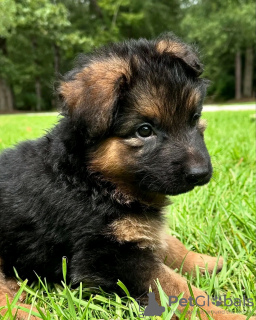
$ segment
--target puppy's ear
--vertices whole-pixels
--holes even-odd
[[[130,70],[128,62],[118,57],[109,57],[104,60],[92,60],[80,69],[76,69],[67,76],[68,80],[66,81],[62,81],[58,91],[63,103],[64,112],[73,118],[78,118],[86,123],[87,130],[90,137],[92,138],[103,135],[111,125],[114,112],[117,105],[117,102],[130,78]]]
[[[176,57],[183,60],[187,65],[194,73],[195,76],[199,76],[202,74],[203,70],[203,65],[201,64],[197,55],[196,49],[184,43],[178,38],[175,36],[171,34],[167,34],[158,38],[155,45],[157,52],[161,54],[168,54],[168,55]]]

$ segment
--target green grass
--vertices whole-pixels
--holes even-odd
[[[256,296],[255,283],[255,192],[255,150],[254,146],[255,122],[250,117],[253,113],[252,111],[230,112],[223,112],[205,113],[204,117],[208,120],[209,124],[205,134],[206,142],[211,155],[214,169],[214,176],[210,183],[206,186],[198,188],[189,193],[171,198],[174,204],[166,209],[170,228],[170,233],[178,237],[189,249],[216,256],[220,253],[226,260],[222,271],[217,275],[211,275],[202,276],[198,273],[193,279],[188,277],[192,283],[206,291],[211,296],[226,294],[232,298],[242,298],[243,295],[252,299]],[[99,291],[93,292],[81,284],[76,290],[70,290],[67,285],[48,285],[42,282],[29,287],[23,282],[23,286],[28,293],[26,302],[36,304],[44,308],[45,312],[41,315],[42,319],[139,319],[138,304],[129,295],[124,286],[124,298]],[[0,148],[6,148],[22,140],[39,136],[56,122],[56,116],[29,116],[15,115],[13,116],[0,116]],[[240,306],[238,307],[225,307],[230,311],[248,314],[254,308]],[[146,319],[170,319],[169,309],[160,317],[146,317]],[[194,314],[191,319],[197,319]],[[11,303],[9,310],[13,307]],[[8,318],[7,314],[4,319]],[[163,299],[167,298],[163,295]]]
[[[51,116],[47,115],[45,116],[31,115],[2,115],[0,118],[0,150],[14,145],[21,141],[28,139],[33,139],[39,137],[44,134],[46,130],[53,126],[54,123],[56,123],[57,119],[55,115]]]

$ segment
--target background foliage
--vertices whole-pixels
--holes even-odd
[[[209,92],[209,100],[222,100],[248,98],[253,97],[253,84],[256,80],[253,76],[254,57],[255,5],[255,0],[142,0],[0,0],[0,111],[11,111],[15,108],[22,110],[48,110],[56,107],[56,102],[52,93],[54,81],[59,74],[63,74],[72,67],[72,62],[76,55],[82,52],[87,52],[100,45],[129,38],[136,38],[143,37],[152,38],[166,31],[172,31],[186,41],[192,42],[199,46],[206,66],[205,74],[212,82]]]

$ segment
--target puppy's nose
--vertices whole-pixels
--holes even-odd
[[[208,176],[210,172],[207,166],[193,166],[188,169],[186,173],[186,178],[187,182],[194,184],[200,183],[200,182],[204,180],[204,178]]]

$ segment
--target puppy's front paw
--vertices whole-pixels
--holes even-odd
[[[217,263],[217,266],[216,273],[218,273],[222,270],[224,261],[223,257],[220,256],[219,259],[215,257],[208,256],[206,255],[207,258],[204,258],[208,260],[207,262],[206,260],[206,264],[208,267],[208,269],[207,269],[210,274],[212,274]]]
[[[200,272],[204,274],[206,269],[208,270],[209,274],[212,274],[217,263],[217,268],[216,273],[220,272],[223,266],[224,260],[222,257],[219,257],[219,260],[217,257],[213,257],[203,254],[194,253],[190,252],[189,254],[191,254],[191,261],[193,261],[194,266],[198,266],[200,271]]]

